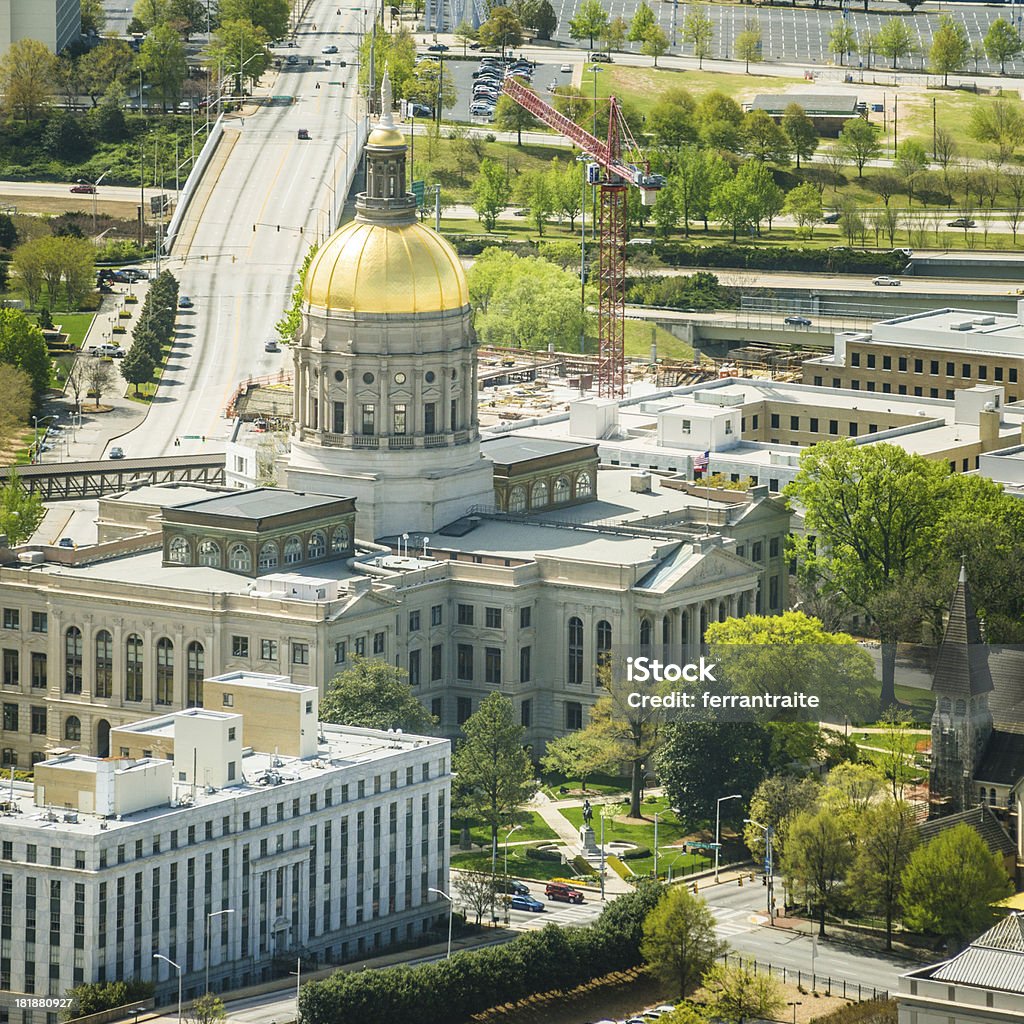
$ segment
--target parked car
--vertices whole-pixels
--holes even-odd
[[[89,351],[93,356],[101,358],[122,358],[125,353],[121,347],[111,344],[103,344],[90,347]]]
[[[541,912],[545,910],[544,904],[529,895],[513,895],[508,902],[511,909],[525,910],[532,912]]]
[[[433,117],[433,108],[427,104],[419,103],[411,103],[409,109],[411,117]]]
[[[973,228],[977,225],[974,219],[967,217],[959,217],[949,222],[946,226],[958,228]]]
[[[492,117],[495,109],[494,105],[479,103],[473,103],[470,108],[471,115],[475,117]]]
[[[446,53],[450,48],[446,44],[436,43],[426,48],[428,52],[435,53]]]
[[[549,882],[545,888],[545,894],[548,900],[580,904],[584,902],[584,897],[581,892],[564,883]]]
[[[337,46],[333,45],[329,45],[322,48],[322,54],[336,54],[339,52]]]
[[[899,279],[887,276],[880,276],[873,279],[873,285],[878,286],[900,286],[901,283]]]
[[[58,546],[64,548],[75,548],[75,543],[72,537],[61,537],[58,543]]]
[[[588,61],[595,63],[612,63],[612,58],[608,53],[600,52],[593,52],[588,55]]]
[[[506,881],[499,879],[497,886],[497,891],[507,893],[513,895],[522,895],[529,896],[530,892],[526,884],[514,879],[509,879]]]
[[[194,301],[187,295],[183,295],[179,297],[178,305],[180,309],[190,309],[194,308]]]
[[[812,325],[812,321],[808,318],[803,316],[789,316],[784,319],[784,324],[788,326],[799,326],[808,327]]]
[[[70,187],[70,193],[85,194],[93,194],[97,192],[96,186],[90,183],[81,182]]]
[[[839,222],[841,213],[834,211],[824,215],[823,222],[827,224],[835,224]]]
[[[115,446],[110,449],[108,453],[108,458],[112,460],[120,460],[125,458],[125,454],[122,448]]]
[[[133,283],[143,280],[148,280],[149,276],[148,272],[134,267],[121,268],[121,270],[117,272],[122,275],[124,280]]]
[[[308,129],[298,129],[297,136],[299,140],[309,140],[311,137]]]

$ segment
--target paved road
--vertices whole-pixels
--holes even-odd
[[[337,16],[335,0],[315,0],[296,35],[298,46],[286,52],[317,63],[286,66],[275,81],[265,80],[263,90],[276,96],[292,95],[294,104],[266,106],[256,114],[228,121],[224,145],[232,147],[223,168],[211,172],[212,191],[204,208],[200,197],[189,216],[200,217],[194,235],[184,228],[168,266],[179,276],[181,292],[193,298],[195,309],[179,313],[177,341],[155,401],[145,423],[123,441],[125,449],[147,454],[207,452],[221,448],[231,426],[221,415],[237,383],[246,377],[272,374],[287,366],[287,352],[265,353],[263,344],[274,335],[274,325],[288,301],[297,268],[310,243],[333,227],[332,192],[344,190],[346,159],[356,127],[355,68],[323,67],[319,51],[329,41],[342,47],[338,58],[353,62],[356,44],[356,14],[346,7]],[[297,131],[308,129],[311,141],[298,140]]]
[[[93,194],[71,193],[70,184],[45,182],[9,181],[0,181],[0,193],[5,197],[31,196],[36,197],[41,196],[67,198],[74,198],[86,203],[91,203]],[[141,190],[136,186],[117,186],[102,184],[97,189],[96,196],[98,200],[138,202]],[[178,194],[173,187],[158,189],[173,201]],[[147,200],[153,188],[146,188]]]

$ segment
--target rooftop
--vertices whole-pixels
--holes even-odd
[[[942,308],[881,321],[873,325],[869,336],[856,340],[891,345],[923,346],[958,354],[1024,356],[1024,327],[1017,314],[996,313],[952,308]]]
[[[751,109],[759,109],[774,112],[783,112],[787,106],[793,103],[799,104],[808,116],[823,115],[855,115],[858,101],[857,96],[853,94],[797,93],[757,94],[751,104]]]
[[[235,518],[257,522],[281,515],[324,508],[353,500],[335,496],[307,493],[274,488],[256,488],[248,490],[235,490],[185,503],[175,503],[174,508],[180,511]]]
[[[510,434],[486,439],[481,443],[481,450],[484,455],[497,463],[506,464],[572,451],[585,452],[587,448],[593,446],[585,443],[554,438]]]

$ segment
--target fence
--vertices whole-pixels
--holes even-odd
[[[777,977],[785,984],[796,984],[799,988],[809,984],[809,991],[816,992],[821,984],[826,995],[833,995],[859,1002],[871,1000],[887,1000],[890,996],[888,991],[845,979],[820,975],[805,970],[765,963],[737,954],[725,953],[720,959],[726,966],[730,964],[751,970],[754,975],[767,972],[771,976]]]

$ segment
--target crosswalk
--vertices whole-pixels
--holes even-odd
[[[767,922],[767,918],[752,911],[748,908],[727,908],[711,906],[711,910],[716,922],[716,930],[719,936],[727,937],[752,931]]]
[[[548,924],[556,924],[560,926],[581,926],[591,923],[600,912],[600,904],[592,901],[579,905],[545,902],[545,912],[534,913],[523,911],[511,911],[512,925],[518,930],[540,930]]]

